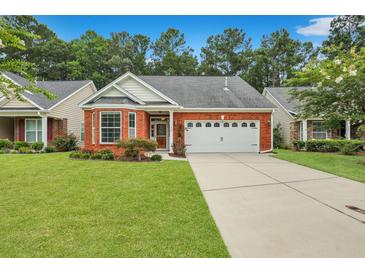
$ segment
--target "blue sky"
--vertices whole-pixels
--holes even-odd
[[[220,33],[226,28],[231,27],[243,28],[249,37],[253,38],[253,47],[259,47],[262,35],[270,33],[280,28],[286,28],[291,34],[293,38],[303,41],[312,41],[314,45],[318,45],[327,38],[329,24],[333,16],[325,15],[326,16],[317,15],[315,16],[35,16],[39,21],[49,26],[61,38],[67,41],[80,37],[86,30],[91,29],[108,38],[111,32],[115,32],[126,31],[132,34],[139,33],[150,36],[153,40],[159,37],[160,33],[170,27],[177,28],[184,32],[187,44],[193,48],[196,55],[200,55],[200,49],[205,43],[208,36]]]

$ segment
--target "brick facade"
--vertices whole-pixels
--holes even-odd
[[[107,108],[109,109],[104,109],[84,110],[84,116],[85,134],[84,147],[85,149],[97,151],[103,149],[111,149],[114,153],[119,154],[123,153],[122,149],[118,149],[115,145],[107,144],[100,144],[100,112],[105,111],[117,111],[122,113],[122,139],[128,138],[128,112],[135,112],[136,114],[137,137],[145,138],[149,138],[150,132],[149,134],[150,126],[149,119],[150,115],[146,112],[142,110],[133,110],[125,108],[117,108],[113,109]],[[258,113],[220,112],[213,113],[199,112],[189,113],[175,112],[173,115],[173,135],[174,141],[177,141],[177,134],[179,125],[184,125],[185,120],[221,120],[221,116],[224,115],[224,120],[260,120],[260,151],[271,150],[271,113]],[[95,144],[92,143],[92,116],[93,112],[95,119],[95,129],[94,134]],[[182,140],[184,140],[184,131],[182,131]]]
[[[290,124],[290,140],[292,141],[296,140],[300,140],[300,121],[295,121]],[[313,138],[313,125],[312,127],[313,122],[312,120],[308,120],[307,123],[307,140],[312,140]],[[330,139],[335,139],[339,137],[338,129],[334,129],[332,130],[327,130],[327,138]]]

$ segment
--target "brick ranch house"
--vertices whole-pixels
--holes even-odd
[[[37,82],[38,86],[49,91],[57,96],[54,100],[50,100],[42,94],[33,93],[26,91],[21,94],[24,100],[19,100],[13,95],[7,98],[0,93],[0,139],[8,139],[12,141],[26,141],[30,143],[38,141],[43,141],[45,147],[57,137],[69,133],[74,133],[82,142],[83,134],[83,111],[77,106],[80,102],[91,95],[96,92],[96,88],[91,80],[83,81],[41,81]],[[1,74],[19,86],[26,86],[30,83],[24,78],[11,72],[5,72]]]
[[[265,98],[256,90],[239,77],[203,76],[137,76],[128,72],[106,86],[85,100],[79,106],[84,110],[85,132],[84,148],[90,150],[111,149],[116,153],[122,153],[115,145],[116,140],[139,137],[157,140],[159,150],[164,150],[172,152],[172,146],[179,137],[187,146],[187,152],[268,152],[272,150],[272,113],[276,107]]]
[[[326,139],[345,138],[349,140],[356,138],[356,128],[351,126],[350,121],[345,121],[336,129],[327,129],[324,124],[323,120],[316,118],[301,119],[297,117],[300,110],[299,109],[300,104],[298,100],[292,99],[289,92],[294,89],[299,90],[297,91],[308,89],[308,87],[280,87],[272,88],[266,87],[263,92],[264,96],[278,108],[273,114],[274,120],[274,127],[280,124],[282,131],[283,141],[285,145],[290,146],[293,140],[299,140],[305,141],[315,139]]]

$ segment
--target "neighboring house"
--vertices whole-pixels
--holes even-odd
[[[276,107],[265,98],[256,90],[239,77],[203,76],[137,76],[128,72],[106,86],[82,102],[79,106],[84,110],[85,130],[85,148],[93,150],[108,148],[118,151],[115,145],[117,140],[137,137],[153,139],[157,141],[159,149],[172,150],[172,145],[180,140],[187,144],[187,152],[267,152],[272,150],[272,112]]]
[[[293,140],[301,140],[305,141],[313,139],[321,139],[344,138],[350,139],[355,133],[351,131],[351,127],[349,121],[345,122],[337,129],[331,130],[327,129],[323,121],[323,120],[317,118],[301,119],[297,117],[298,115],[300,104],[298,100],[291,98],[289,91],[295,89],[298,91],[308,89],[308,87],[275,87],[271,88],[267,87],[263,90],[263,95],[279,108],[273,113],[274,121],[274,127],[280,124],[282,131],[284,145],[290,145]]]
[[[73,132],[82,142],[83,136],[83,112],[78,106],[79,103],[97,91],[92,81],[86,80],[84,81],[41,81],[37,82],[38,86],[49,91],[57,96],[55,100],[50,100],[42,94],[32,93],[28,91],[24,91],[21,95],[24,100],[19,100],[12,96],[8,99],[0,94],[0,139],[6,138],[13,141],[24,141],[31,142],[42,141],[46,145],[58,136]],[[4,76],[20,86],[26,86],[29,82],[24,78],[11,72],[3,72]]]

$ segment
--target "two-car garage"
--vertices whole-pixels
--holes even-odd
[[[259,131],[260,125],[259,121],[255,120],[189,120],[185,122],[185,143],[187,147],[187,152],[259,152]]]

